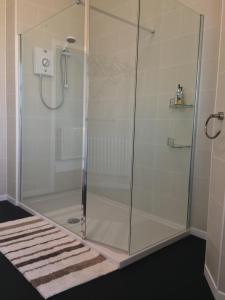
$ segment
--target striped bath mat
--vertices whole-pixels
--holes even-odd
[[[34,216],[22,219],[3,223],[0,224],[0,250],[7,258],[39,292],[45,299],[71,288],[116,270],[117,266],[112,263],[99,253],[75,239],[47,221]]]

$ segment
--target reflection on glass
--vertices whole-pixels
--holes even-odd
[[[137,70],[137,84],[135,130],[132,205],[131,245],[130,252],[132,253],[153,245],[171,237],[185,230],[187,225],[188,193],[192,138],[198,53],[200,16],[177,1],[157,0],[140,0],[140,25],[149,28],[154,28],[155,33],[151,34],[140,27],[139,46],[138,44],[139,56]],[[176,105],[171,105],[171,98]]]
[[[81,220],[83,213],[81,204],[82,194],[82,163],[87,161],[86,238],[126,251],[131,254],[161,242],[186,230],[188,207],[188,193],[195,100],[199,37],[200,16],[175,0],[114,0],[108,1],[90,0],[90,20],[89,34],[90,50],[88,74],[84,74],[84,6],[75,4],[52,18],[22,35],[22,78],[23,84],[22,127],[22,203],[81,235]],[[87,130],[88,157],[83,156],[84,108],[84,79],[88,76],[88,101]]]
[[[82,216],[81,201],[81,184],[83,127],[83,80],[84,58],[84,7],[80,5],[74,5],[38,26],[22,34],[22,80],[23,84],[22,107],[22,202],[36,211],[52,219],[56,222],[78,233],[82,232],[80,221]]]
[[[133,111],[135,96],[135,77],[136,71],[135,67],[138,7],[138,1],[123,1],[119,0],[109,1],[92,0],[90,12],[90,78],[88,124],[88,183],[87,206],[87,238],[128,251],[129,229],[131,197],[130,187],[133,128]]]

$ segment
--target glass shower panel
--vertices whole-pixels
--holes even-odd
[[[22,34],[21,39],[22,73],[22,177],[21,200],[23,204],[77,233],[81,234],[81,218],[83,214],[81,203],[81,186],[83,130],[83,103],[84,49],[84,5],[73,5],[34,28]]]
[[[189,192],[189,180],[193,126],[198,58],[200,16],[177,1],[159,0],[140,0],[140,16],[137,75],[137,83],[134,150],[133,181],[132,206],[131,238],[130,253],[134,253],[146,247],[152,246],[186,230],[187,223]]]
[[[88,121],[88,158],[87,181],[87,210],[86,221],[87,227],[86,232],[89,239],[128,251],[130,224],[131,186],[131,167],[133,132],[133,113],[135,98],[135,87],[136,65],[138,0],[116,0],[112,1],[90,0],[90,52],[89,75],[89,98]]]

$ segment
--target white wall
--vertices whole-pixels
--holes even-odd
[[[16,57],[15,49],[16,49],[15,45],[16,41],[15,36],[15,24],[16,20],[15,15],[15,9],[16,9],[14,0],[7,0],[6,3],[6,47],[7,51],[6,60],[6,86],[7,108],[7,194],[15,198],[16,196],[16,125],[17,127],[16,120],[16,67],[15,63]]]
[[[6,178],[7,170],[7,147],[6,143],[7,133],[7,129],[6,122],[7,124],[6,111],[6,0],[0,0],[0,109],[0,165],[0,198],[4,198],[7,192],[7,182]]]
[[[207,241],[206,262],[207,272],[210,273],[215,285],[215,289],[216,289],[224,294],[220,294],[221,298],[215,298],[218,299],[225,299],[225,256],[224,257],[225,249],[225,141],[224,143],[225,135],[225,122],[216,121],[214,125],[214,132],[215,132],[222,127],[222,134],[213,142],[212,157],[212,168],[210,176],[210,187],[209,210],[207,229]],[[225,32],[224,28],[225,24],[225,1],[223,1],[221,32],[218,77],[218,83],[216,97],[216,102],[214,111],[216,112],[220,111],[225,112],[225,98],[224,100],[225,90],[224,84],[225,76]]]

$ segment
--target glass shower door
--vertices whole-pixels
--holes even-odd
[[[105,244],[128,251],[129,245],[130,221],[131,193],[131,174],[133,131],[133,113],[135,98],[137,32],[138,0],[116,0],[112,1],[90,0],[90,44],[89,83],[88,136],[88,158],[87,181],[87,202],[86,227],[87,238]]]
[[[84,56],[84,6],[75,4],[71,6],[44,22],[21,35],[22,81],[22,173],[21,200],[23,204],[51,219],[57,223],[79,234],[82,232],[81,223],[83,214],[81,200],[82,202],[82,164],[83,156],[82,149],[84,120],[83,122]]]
[[[135,124],[133,179],[131,237],[130,254],[134,253],[148,247],[155,245],[186,231],[187,226],[188,207],[189,197],[189,184],[194,114],[196,102],[196,89],[199,41],[200,15],[175,0],[170,1],[166,0],[140,0],[139,40],[138,49],[137,82]]]

